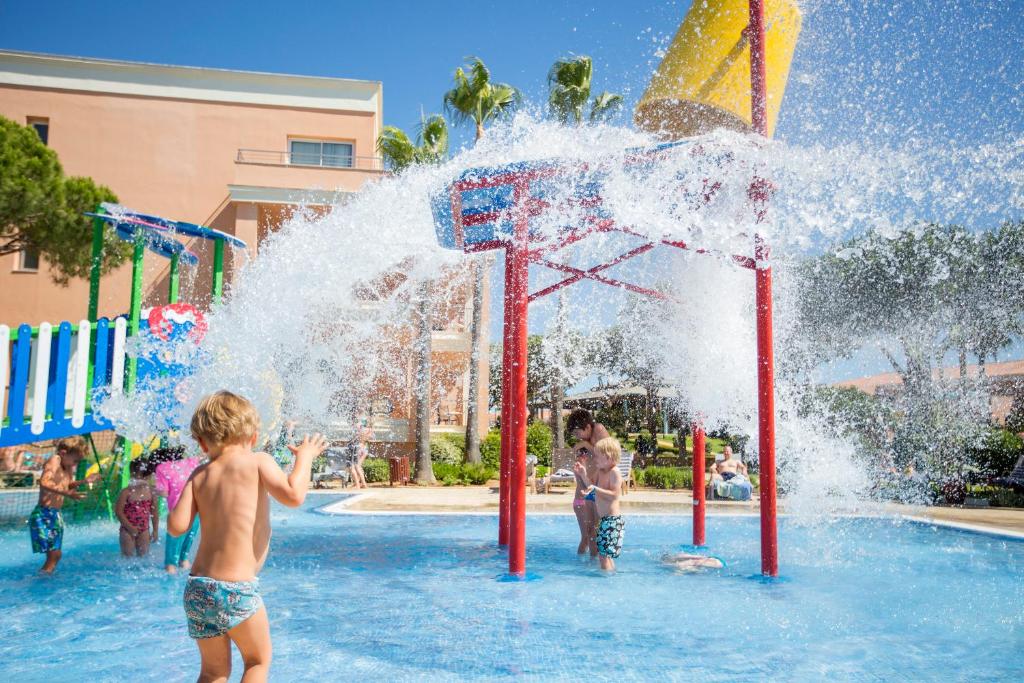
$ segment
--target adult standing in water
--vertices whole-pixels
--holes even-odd
[[[580,408],[573,411],[569,416],[566,423],[566,429],[578,441],[572,447],[576,461],[583,464],[586,470],[587,483],[595,480],[597,469],[594,459],[595,449],[594,444],[610,436],[608,430],[601,424],[596,422],[588,410]],[[582,554],[588,550],[591,557],[596,557],[598,552],[596,540],[597,515],[595,494],[585,491],[589,487],[584,485],[582,479],[577,472],[573,506],[580,527],[581,539],[577,554]]]

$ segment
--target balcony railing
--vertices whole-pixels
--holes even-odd
[[[236,158],[236,163],[270,165],[312,167],[381,171],[385,168],[381,157],[354,156],[348,155],[344,156],[301,152],[243,149],[239,149]]]

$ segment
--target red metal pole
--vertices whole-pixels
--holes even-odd
[[[768,263],[769,253],[768,247],[760,235],[755,235],[755,257],[758,391],[759,455],[759,475],[761,522],[762,574],[769,576],[778,576],[778,548],[776,511],[774,375],[774,364],[772,318],[772,274]],[[750,13],[749,32],[751,75],[751,110],[753,129],[761,135],[767,137],[765,31],[763,0],[749,0]],[[767,201],[768,187],[766,183],[755,180],[755,187],[760,183],[761,194],[753,192],[755,201]],[[763,214],[762,206],[758,211],[759,221]]]
[[[705,523],[706,501],[704,469],[705,461],[705,432],[700,424],[694,423],[692,427],[693,445],[693,546],[705,546]]]
[[[772,272],[766,262],[768,255],[768,248],[760,238],[755,239],[755,255],[759,265],[755,272],[756,284],[756,298],[758,385],[759,461],[759,477],[761,521],[762,573],[769,576],[778,576],[778,551],[776,507],[775,428],[773,334],[772,323]]]
[[[520,210],[516,220],[513,242],[507,252],[512,254],[505,264],[511,274],[508,278],[511,320],[515,322],[510,346],[512,350],[511,357],[509,403],[510,467],[509,560],[509,574],[517,576],[525,576],[526,474],[525,461],[526,457],[527,399],[527,369],[528,355],[527,348],[529,291],[528,286],[529,263],[528,246],[528,213],[521,208],[528,197],[528,186],[524,182],[515,188],[515,201]]]
[[[772,342],[772,321],[771,268],[768,264],[768,247],[760,236],[754,236],[754,249],[758,338],[758,443],[761,496],[761,573],[774,577],[778,576],[778,526],[775,516],[775,355]],[[750,0],[751,12],[750,37],[751,49],[751,119],[757,132],[768,137],[767,85],[765,81],[765,13],[763,0]],[[767,186],[762,182],[763,196],[757,199],[767,202]],[[759,211],[759,220],[764,212]]]
[[[766,70],[764,13],[763,0],[749,0],[749,15],[748,38],[750,47],[751,87],[751,104],[752,124],[754,131],[765,137],[768,137],[768,126],[766,102]]]
[[[499,525],[498,544],[506,547],[509,542],[509,525],[510,509],[509,504],[511,462],[510,451],[510,426],[511,414],[509,403],[511,392],[512,343],[515,323],[511,311],[512,274],[514,270],[512,248],[508,247],[505,254],[505,271],[503,333],[501,420],[500,428],[501,440],[499,477]]]

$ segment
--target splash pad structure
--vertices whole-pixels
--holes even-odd
[[[525,550],[528,307],[531,302],[584,279],[663,300],[672,298],[664,292],[602,274],[609,269],[662,245],[708,254],[713,253],[674,239],[655,240],[611,219],[602,208],[602,179],[608,170],[581,163],[552,160],[467,170],[432,200],[436,231],[441,247],[473,253],[498,249],[505,250],[505,279],[502,375],[500,487],[498,544],[508,547],[508,574],[521,577],[526,573]],[[657,74],[637,113],[639,123],[670,133],[693,123],[693,110],[719,112],[711,118],[716,126],[735,108],[735,97],[727,101],[700,101],[716,91],[749,44],[749,89],[750,123],[754,132],[766,138],[769,134],[765,18],[763,0],[749,0],[749,23],[743,25],[736,46],[723,56],[720,66],[697,91],[669,101],[659,95]],[[775,464],[774,360],[772,329],[772,279],[768,245],[755,231],[752,255],[726,255],[755,274],[762,575],[778,576]],[[551,259],[555,253],[596,233],[616,232],[644,238],[646,242],[598,265],[582,269]],[[697,27],[723,15],[735,24],[737,3],[725,0],[707,12],[695,7],[684,21],[661,69],[681,71],[700,55],[672,52]],[[693,477],[693,545],[705,545],[704,432],[701,423],[693,425],[694,440]],[[699,145],[684,140],[628,152],[624,164],[627,173],[640,174],[661,156],[683,152],[697,157],[707,154]],[[720,155],[709,164],[711,174],[700,180],[701,192],[681,198],[696,210],[709,202],[722,185],[712,173],[730,164],[729,155]],[[771,183],[753,173],[747,194],[755,224],[765,221]],[[533,263],[564,274],[565,278],[534,293],[529,292],[529,265]],[[791,33],[775,43],[783,65],[774,75],[778,96],[782,93],[796,35]],[[533,228],[536,220],[552,214],[567,221],[554,234]],[[800,23],[794,3],[774,2],[775,11],[790,12],[789,28]],[[554,187],[572,187],[568,198],[555,199]],[[720,33],[735,27],[728,23],[715,29]],[[782,97],[775,97],[774,114]]]

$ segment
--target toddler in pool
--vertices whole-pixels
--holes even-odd
[[[596,498],[597,523],[595,537],[601,570],[610,571],[616,569],[614,560],[620,556],[624,537],[624,521],[620,512],[620,502],[622,478],[617,468],[621,453],[621,446],[615,438],[608,437],[596,442],[594,449],[594,463],[596,467],[596,473],[592,482],[584,464],[577,461],[574,471],[586,488],[585,493],[594,493]]]
[[[244,681],[266,681],[272,652],[268,618],[259,590],[257,576],[267,556],[270,541],[269,496],[287,506],[297,507],[304,501],[310,482],[312,460],[322,452],[327,443],[320,434],[305,437],[300,444],[287,446],[295,458],[291,473],[286,475],[270,454],[253,451],[259,433],[259,417],[254,406],[246,399],[223,390],[202,399],[191,420],[191,433],[210,461],[198,466],[189,478],[168,518],[168,531],[173,537],[187,533],[198,514],[201,532],[198,551],[184,591],[184,605],[190,636],[195,640],[201,655],[200,680],[227,680],[231,667],[231,642],[238,648],[245,666]]]
[[[159,516],[155,496],[148,480],[148,462],[141,459],[134,459],[130,464],[131,479],[128,486],[122,490],[115,503],[115,513],[121,523],[119,535],[122,554],[126,557],[147,556],[151,542],[155,542],[158,537]]]

